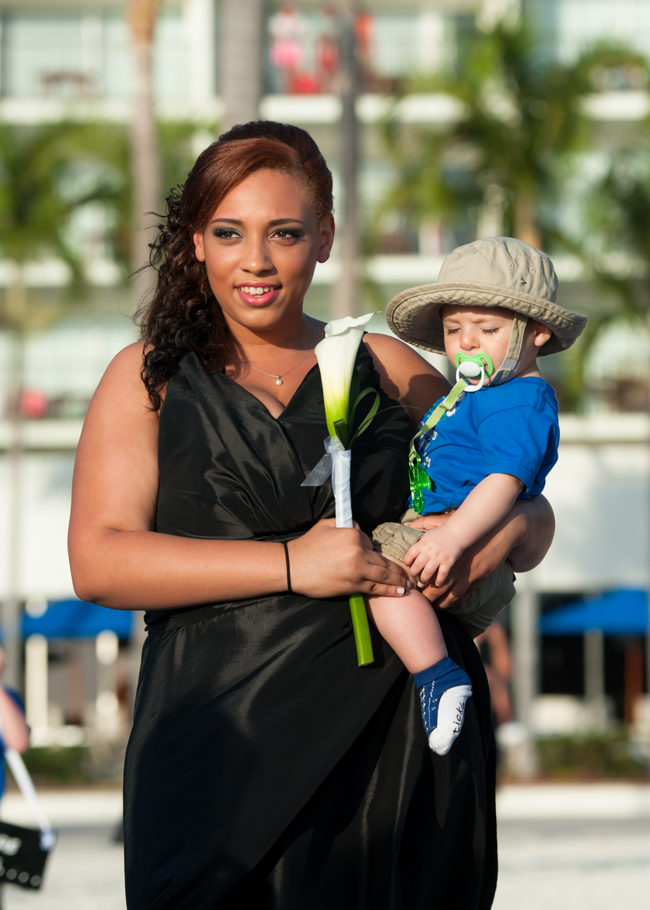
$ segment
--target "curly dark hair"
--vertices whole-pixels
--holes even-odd
[[[193,235],[206,229],[215,210],[230,191],[258,169],[271,169],[291,173],[304,181],[320,224],[333,212],[332,176],[315,142],[307,132],[295,126],[268,121],[256,121],[233,127],[202,152],[188,176],[184,186],[173,189],[167,199],[167,213],[159,227],[157,239],[151,246],[150,265],[158,270],[157,285],[152,299],[140,308],[136,316],[146,347],[141,375],[150,399],[152,411],[161,407],[161,392],[182,356],[190,350],[196,351],[210,370],[222,370],[232,349],[230,335],[220,307],[209,285],[205,264],[196,260]]]

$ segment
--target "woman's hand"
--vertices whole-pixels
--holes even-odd
[[[320,521],[304,535],[289,542],[288,548],[289,552],[292,589],[297,593],[316,598],[325,598],[361,593],[369,595],[401,596],[410,585],[407,572],[398,564],[386,559],[373,549],[368,537],[357,528],[351,529],[336,528],[335,519],[325,519]]]
[[[466,596],[501,565],[505,559],[509,560],[515,572],[528,571],[540,563],[552,542],[555,524],[552,509],[543,495],[530,500],[518,500],[504,520],[464,553],[453,567],[450,577],[442,587],[429,586],[422,591],[437,608],[445,609],[464,600]],[[413,527],[428,530],[443,525],[450,515],[430,515],[409,523]]]

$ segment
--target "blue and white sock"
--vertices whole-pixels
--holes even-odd
[[[414,680],[419,692],[422,717],[431,749],[438,754],[446,755],[463,727],[466,700],[472,695],[471,682],[467,674],[448,657],[431,667],[413,675]]]

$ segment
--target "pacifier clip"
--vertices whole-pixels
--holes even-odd
[[[464,393],[478,391],[483,387],[486,377],[492,376],[494,368],[491,358],[484,351],[474,355],[465,355],[460,352],[456,356],[456,382],[450,392],[431,413],[411,440],[409,455],[409,481],[413,511],[420,513],[424,510],[423,490],[431,490],[431,479],[423,467],[420,456],[414,445],[419,437],[433,429],[443,416],[454,408]],[[469,379],[480,379],[478,385],[471,385]]]

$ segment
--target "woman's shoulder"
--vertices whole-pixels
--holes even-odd
[[[363,337],[364,344],[372,355],[375,367],[379,371],[390,375],[400,373],[412,374],[420,371],[438,373],[420,354],[403,342],[392,336],[376,333],[366,333]]]
[[[119,394],[127,394],[131,403],[135,404],[145,403],[148,409],[152,406],[144,379],[143,369],[145,365],[145,356],[152,346],[146,341],[136,341],[122,349],[115,355],[108,365],[98,387],[98,392],[108,391]],[[162,387],[158,388],[161,402],[165,399],[167,382]]]
[[[442,374],[411,347],[389,335],[367,333],[364,337],[364,343],[372,356],[375,368],[379,374],[381,387],[388,395],[410,409],[413,420],[417,422],[428,409],[432,402],[448,391],[449,384]]]
[[[131,416],[140,418],[152,412],[148,394],[141,375],[146,351],[146,343],[138,340],[119,351],[109,363],[101,379],[91,402],[86,422],[91,421],[100,414],[107,416],[113,413],[120,416],[120,420],[127,422]]]
[[[139,376],[142,368],[147,348],[147,343],[142,341],[137,341],[128,345],[117,353],[109,363],[104,375],[114,379],[127,375],[132,375],[135,373]]]
[[[363,337],[364,343],[374,352],[382,356],[401,356],[405,354],[412,354],[420,359],[423,359],[409,346],[395,337],[389,334],[366,332]]]

